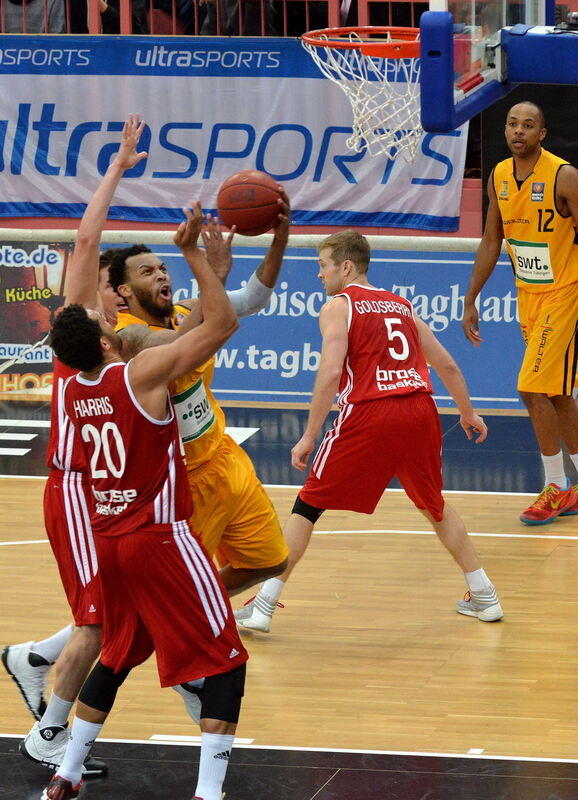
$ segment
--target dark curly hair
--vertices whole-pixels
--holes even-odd
[[[119,249],[117,248],[108,248],[100,253],[99,258],[99,269],[101,270],[110,266],[112,259]]]
[[[90,371],[101,365],[103,358],[100,343],[102,333],[99,323],[89,317],[85,308],[78,304],[71,304],[62,310],[55,320],[50,333],[50,343],[58,359],[69,367],[83,371]]]
[[[109,282],[113,289],[118,293],[118,287],[126,282],[126,260],[131,257],[143,253],[151,253],[151,250],[143,244],[137,244],[126,248],[115,249],[110,262],[109,271]]]

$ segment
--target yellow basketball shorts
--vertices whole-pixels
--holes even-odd
[[[525,353],[518,379],[518,391],[540,393],[552,396],[572,394],[578,363],[578,281],[561,289],[542,293],[530,293],[519,290],[518,307],[521,327],[526,347]]]
[[[235,568],[259,569],[278,565],[287,558],[289,551],[278,518],[271,501],[256,474],[252,462],[244,450],[226,434],[222,443],[210,461],[198,469],[187,473],[195,511],[189,521],[192,529],[199,535],[210,556],[216,555],[220,565],[229,563]]]

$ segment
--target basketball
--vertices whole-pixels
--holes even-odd
[[[280,211],[278,200],[281,196],[278,188],[279,184],[270,176],[263,172],[255,170],[244,170],[236,173],[225,180],[218,191],[217,200],[218,215],[222,223],[229,228],[235,225],[238,233],[247,236],[256,236],[271,229]]]

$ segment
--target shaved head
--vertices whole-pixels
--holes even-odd
[[[538,105],[531,101],[523,101],[512,106],[508,112],[507,118],[513,115],[517,117],[526,117],[531,116],[535,117],[541,129],[546,127],[544,112]]]

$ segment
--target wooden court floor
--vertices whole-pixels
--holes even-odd
[[[237,735],[261,746],[372,750],[564,759],[578,756],[578,516],[563,518],[546,527],[528,528],[518,522],[518,514],[527,505],[528,495],[453,493],[447,497],[467,523],[485,568],[497,586],[505,613],[503,622],[487,624],[456,614],[453,606],[465,591],[462,575],[401,491],[387,492],[373,517],[329,511],[321,520],[309,550],[287,586],[270,635],[243,634],[250,654],[246,695]],[[1,478],[0,487],[0,644],[40,639],[67,623],[69,616],[41,519],[43,479]],[[196,735],[175,693],[159,689],[153,661],[134,671],[121,692],[102,735],[109,738],[146,740],[154,736]],[[0,680],[0,734],[25,734],[32,723],[11,681],[2,673]],[[281,519],[287,517],[295,496],[295,488],[270,489]]]

